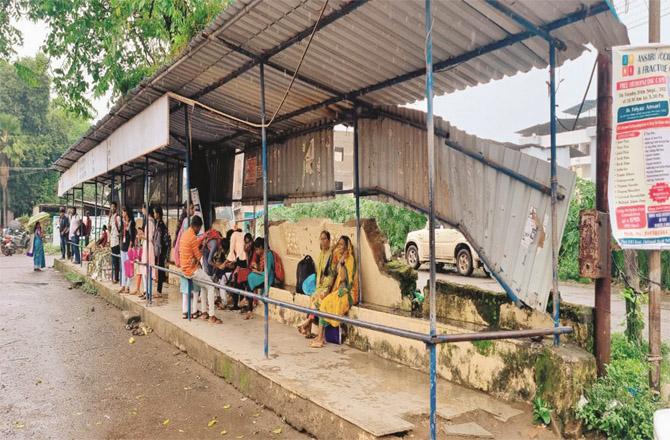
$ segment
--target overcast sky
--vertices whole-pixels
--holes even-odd
[[[548,70],[534,69],[530,72],[436,98],[434,107],[436,114],[443,117],[460,128],[478,136],[503,141],[518,142],[519,136],[515,132],[529,126],[547,121],[549,117],[548,95],[547,90]],[[567,62],[556,71],[556,79],[561,82],[558,87],[557,102],[559,111],[580,103],[588,82],[589,77],[597,53],[593,52],[583,54],[578,60]],[[647,0],[614,0],[620,19],[629,27],[629,34],[632,44],[641,44],[647,42],[647,19],[648,9]],[[31,56],[37,53],[45,38],[48,28],[42,23],[33,23],[24,20],[18,24],[24,35],[24,46],[18,49],[19,56]],[[670,1],[663,1],[661,13],[662,41],[670,41]],[[108,97],[94,100],[98,119],[105,115],[109,108]],[[594,78],[589,94],[589,98],[596,97],[596,82]],[[424,102],[413,105],[418,108],[425,108]]]

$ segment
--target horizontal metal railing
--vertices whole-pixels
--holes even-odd
[[[182,272],[148,263],[138,263],[147,266],[147,273],[151,275],[151,268],[178,276],[200,285],[208,286],[236,294],[268,304],[295,311],[313,315],[321,318],[334,320],[365,329],[423,342],[430,345],[448,343],[484,340],[517,339],[562,334],[568,334],[574,332],[571,327],[563,326],[541,329],[507,330],[451,334],[440,334],[433,336],[418,332],[357,319],[346,316],[336,315],[275,299],[263,295],[224,285],[215,283],[211,281],[199,280],[195,281],[186,276]],[[150,289],[147,289],[147,303],[152,301]],[[120,257],[120,254],[109,254],[115,257]],[[190,309],[187,313],[190,320]],[[192,301],[188,301],[189,309]]]

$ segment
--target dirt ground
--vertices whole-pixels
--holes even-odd
[[[124,327],[120,311],[99,298],[70,287],[64,277],[51,268],[37,274],[32,271],[32,260],[20,255],[0,258],[0,413],[0,439],[42,438],[71,439],[141,438],[182,439],[306,439],[310,437],[292,429],[274,413],[246,398],[231,386],[153,334],[135,337],[136,343],[129,344],[130,333]]]

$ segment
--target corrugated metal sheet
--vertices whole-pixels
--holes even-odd
[[[309,201],[335,195],[334,170],[333,134],[333,127],[327,127],[283,142],[273,144],[268,147],[268,192],[270,200]],[[252,147],[245,151],[243,186],[242,193],[244,201],[255,201],[262,200],[262,167],[260,147]]]
[[[550,196],[475,158],[481,157],[524,175],[546,186],[550,186],[550,167],[547,162],[505,147],[500,143],[475,137],[455,128],[440,118],[435,118],[436,128],[449,136],[447,141],[466,150],[471,156],[447,145],[444,137],[436,136],[436,160],[435,207],[437,216],[460,229],[498,277],[509,286],[515,296],[530,306],[544,312],[549,294],[551,281]],[[415,126],[386,117],[359,120],[359,136],[362,192],[377,193],[384,197],[424,210],[428,209],[427,183],[428,166],[426,130],[416,126],[425,126],[425,113],[407,109],[385,110],[418,124]],[[559,193],[567,196],[558,203],[559,237],[562,236],[575,179],[574,172],[558,167]]]
[[[300,33],[312,29],[324,0],[237,0],[218,16],[202,34],[194,38],[180,56],[134,89],[53,165],[61,171],[68,169],[76,159],[106,138],[120,126],[167,92],[174,92],[188,97],[197,96],[201,102],[244,119],[258,122],[259,96],[258,67],[245,68],[251,61],[246,51],[258,56],[281,47],[285,48],[271,57],[265,71],[267,109],[272,113],[278,105],[292,75],[286,71],[294,68],[303,51],[304,38],[297,38],[295,44],[284,44]],[[351,108],[351,102],[344,99],[332,99],[329,106],[315,106],[338,94],[355,92],[409,72],[420,71],[424,66],[423,0],[394,2],[379,0],[330,0],[324,17],[346,11],[340,18],[331,21],[317,32],[299,73],[306,79],[298,78],[280,115],[304,108],[313,110],[276,122],[271,129],[279,133],[334,116]],[[568,49],[558,53],[558,63],[578,57],[589,43],[598,48],[626,44],[628,40],[625,28],[602,0],[502,0],[503,4],[525,17],[535,25],[548,27],[552,34],[566,43]],[[524,28],[482,0],[434,0],[433,54],[435,62],[447,61],[524,33]],[[435,74],[435,94],[439,95],[548,65],[548,45],[541,37],[526,35],[515,43],[451,66]],[[391,86],[361,94],[360,99],[367,105],[406,104],[424,97],[424,79],[420,74]],[[205,121],[206,115],[193,122],[193,137],[196,142],[216,143],[230,134],[231,127],[219,122]],[[602,11],[595,15],[569,23],[559,21],[573,14],[592,10]],[[183,117],[170,117],[174,135],[183,136]],[[253,134],[227,141],[231,146],[238,147],[253,139]],[[244,72],[239,76],[222,82],[236,71]],[[201,91],[211,85],[213,90],[201,96]]]
[[[208,155],[208,163],[210,179],[210,195],[213,204],[229,204],[232,200],[233,192],[235,156],[234,152],[228,151],[216,150]]]
[[[182,169],[173,168],[166,171],[161,171],[157,172],[150,179],[149,188],[150,186],[150,203],[160,205],[165,209],[167,203],[173,206],[179,204],[179,191],[175,189],[179,188],[179,176],[178,174]],[[167,179],[167,187],[166,184],[166,177]]]

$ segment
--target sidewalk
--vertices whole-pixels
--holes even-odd
[[[263,319],[258,317],[245,321],[235,312],[217,312],[223,325],[213,325],[201,320],[188,321],[181,319],[181,302],[175,289],[170,286],[169,299],[149,307],[137,297],[117,294],[118,286],[105,282],[97,285],[100,296],[121,308],[141,313],[143,319],[159,337],[167,340],[234,385],[243,393],[279,414],[291,425],[323,439],[379,438],[408,431],[414,438],[428,438],[428,375],[349,347],[330,344],[323,349],[310,349],[306,340],[294,329],[270,320],[270,359],[263,356]],[[555,438],[551,431],[532,424],[532,410],[527,404],[503,402],[481,392],[471,390],[439,379],[438,388],[439,438],[486,438],[509,439],[527,438],[548,439]],[[57,261],[55,266],[58,270],[85,273],[85,268]]]

